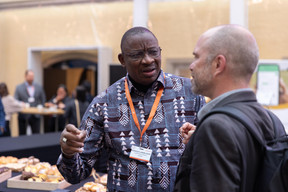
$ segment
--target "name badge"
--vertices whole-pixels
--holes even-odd
[[[31,103],[35,102],[35,98],[33,97],[29,97],[28,100],[29,103]]]
[[[139,160],[147,162],[149,162],[150,159],[152,154],[152,150],[150,149],[145,148],[136,146],[132,146],[132,149],[129,157],[133,159]]]

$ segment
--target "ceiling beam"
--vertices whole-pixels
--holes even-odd
[[[50,6],[59,5],[79,4],[86,3],[103,3],[114,2],[133,1],[131,0],[1,0],[0,3],[0,10],[11,9],[27,8],[34,7]]]

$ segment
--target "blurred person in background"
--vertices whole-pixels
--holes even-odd
[[[86,91],[86,101],[87,99],[88,103],[91,103],[94,97],[92,96],[91,91],[91,85],[90,81],[86,80],[81,84],[85,89]]]
[[[34,72],[31,70],[26,70],[25,73],[25,81],[21,84],[17,85],[14,96],[16,100],[17,100],[21,101],[25,103],[30,107],[36,107],[41,104],[43,107],[46,100],[46,96],[42,86],[37,83],[34,82]],[[18,117],[19,135],[25,135],[27,130],[27,126],[30,125],[32,130],[32,133],[39,133],[40,131],[40,115],[28,114],[24,114],[20,113],[19,112]]]
[[[4,135],[6,131],[5,128],[5,116],[4,107],[2,103],[2,99],[0,99],[0,137],[4,136],[6,135]]]
[[[65,113],[67,103],[72,99],[69,97],[67,88],[64,84],[60,84],[57,89],[56,93],[46,104],[45,102],[45,107],[51,108],[60,109],[64,110],[64,113]],[[54,132],[56,129],[55,124],[57,127],[58,125],[58,130],[61,131],[64,129],[66,123],[66,119],[64,114],[63,115],[52,115],[50,119],[49,117],[48,129],[44,131],[47,132]],[[57,125],[56,125],[56,121],[58,122]]]
[[[80,122],[85,112],[89,105],[88,101],[86,99],[86,91],[85,87],[80,85],[81,86],[77,86],[74,92],[74,99],[69,100],[69,102],[67,102],[65,112],[65,117],[68,124],[72,124],[77,127],[81,126],[80,125]]]
[[[11,136],[10,123],[11,118],[13,113],[19,112],[20,111],[25,107],[25,103],[17,100],[11,95],[9,93],[6,83],[2,82],[1,84],[0,82],[0,94],[4,108],[5,114],[5,122],[6,120],[5,127],[6,132],[2,135],[5,136]]]

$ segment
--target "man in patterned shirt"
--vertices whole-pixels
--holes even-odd
[[[101,149],[106,148],[109,154],[108,163],[108,191],[169,191],[173,190],[178,161],[184,149],[179,129],[184,122],[197,123],[197,112],[205,103],[204,97],[192,93],[190,79],[180,77],[165,73],[161,69],[161,49],[158,44],[158,40],[151,31],[142,27],[134,27],[124,34],[121,41],[121,52],[118,56],[119,61],[127,71],[127,75],[109,87],[92,101],[83,118],[79,129],[71,125],[67,125],[61,136],[60,142],[62,152],[57,163],[59,170],[67,181],[74,184],[88,177],[97,160],[101,155]]]

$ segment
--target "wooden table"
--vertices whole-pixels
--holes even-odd
[[[66,112],[65,111],[61,109],[49,108],[43,107],[45,108],[32,107],[28,107],[30,108],[26,108],[22,109],[20,113],[27,114],[42,115],[40,116],[51,115],[57,115],[56,117],[55,126],[55,130],[58,131],[58,115],[62,115]],[[42,116],[41,118],[40,133],[44,133],[44,121]]]
[[[43,108],[32,107],[28,107],[30,108],[26,108],[22,109],[21,113],[27,114],[31,114],[46,115],[61,115],[65,113],[64,110],[60,109]]]

